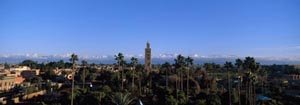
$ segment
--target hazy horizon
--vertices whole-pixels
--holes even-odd
[[[5,63],[16,64],[20,63],[25,60],[31,60],[36,61],[40,63],[45,63],[55,61],[63,60],[66,62],[68,62],[70,58],[71,53],[67,54],[57,55],[50,55],[32,54],[28,54],[22,55],[24,54],[14,55],[0,55],[0,63]],[[235,62],[236,59],[244,59],[246,56],[223,55],[212,55],[206,56],[194,54],[195,55],[184,55],[182,56],[189,56],[193,58],[194,59],[194,63],[197,64],[210,63],[223,64],[227,61],[231,62]],[[258,62],[263,65],[267,65],[280,64],[278,65],[285,64],[293,65],[295,64],[299,65],[300,63],[300,57],[269,57],[249,56],[255,58],[257,62]],[[89,62],[89,63],[104,64],[111,64],[116,63],[114,55],[91,56],[88,56],[78,55],[80,61],[85,60]],[[169,62],[174,63],[174,59],[180,54],[159,54],[161,55],[156,55],[152,56],[152,63],[155,64],[162,64],[166,62]],[[124,53],[125,60],[129,62],[131,57],[136,57],[139,61],[139,62],[143,64],[144,62],[144,55],[140,54],[141,55],[133,55]]]

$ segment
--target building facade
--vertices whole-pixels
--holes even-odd
[[[0,91],[6,91],[14,87],[15,83],[15,77],[11,77],[5,76],[6,77],[2,77],[0,80]]]
[[[18,66],[20,67],[10,68],[10,71],[22,71],[31,70],[31,68],[27,66]]]
[[[0,70],[4,70],[5,69],[5,65],[1,64],[0,65]]]

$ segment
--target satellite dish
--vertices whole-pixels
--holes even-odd
[[[72,80],[72,74],[69,74],[67,77],[67,79]]]

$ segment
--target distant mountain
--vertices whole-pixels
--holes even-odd
[[[44,62],[57,61],[61,60],[68,61],[71,54],[55,55],[50,55],[30,54],[21,54],[17,55],[0,55],[0,63],[6,63],[4,62],[11,63],[19,63],[27,59],[33,60],[39,62]],[[235,59],[240,58],[245,58],[233,55],[219,55],[201,56],[198,54],[194,54],[192,55],[183,55],[185,56],[189,56],[193,58],[195,63],[198,64],[202,64],[206,62],[213,62],[218,64],[222,64],[226,62],[227,61],[235,62]],[[262,64],[268,64],[266,65],[273,64],[300,64],[300,57],[255,57],[256,60]],[[114,59],[114,55],[103,55],[101,56],[79,56],[80,61],[81,60],[86,60],[90,63],[112,64],[116,62]],[[152,57],[152,60],[153,64],[160,64],[165,62],[169,62],[174,63],[174,60],[178,54],[168,54],[164,53],[166,54],[160,54]],[[144,63],[144,57],[142,54],[136,55],[124,54],[126,60],[129,62],[131,57],[135,57],[139,59],[140,63]]]

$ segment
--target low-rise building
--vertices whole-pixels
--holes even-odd
[[[72,72],[72,69],[63,69],[55,68],[57,69],[53,69],[54,74],[58,76],[63,74],[63,72],[67,73],[68,74]]]
[[[10,72],[9,70],[10,73],[6,73],[6,76],[14,76],[16,81],[15,83],[17,84],[21,84],[24,80],[25,79],[29,79],[35,76],[41,75],[40,74],[40,69],[31,69],[30,67],[26,66],[20,66],[18,67],[10,68]]]
[[[289,74],[291,75],[287,75],[286,78],[289,80],[300,80],[300,75],[298,74]]]
[[[15,85],[15,77],[11,76],[2,76],[4,77],[0,78],[0,91],[6,91],[14,87]]]
[[[18,67],[10,68],[10,71],[20,71],[31,70],[31,68],[27,66],[20,66]]]
[[[15,84],[19,85],[20,84],[24,82],[25,78],[24,78],[20,76],[21,77],[15,77]]]
[[[0,64],[0,70],[4,70],[5,68],[6,67],[2,64]]]

